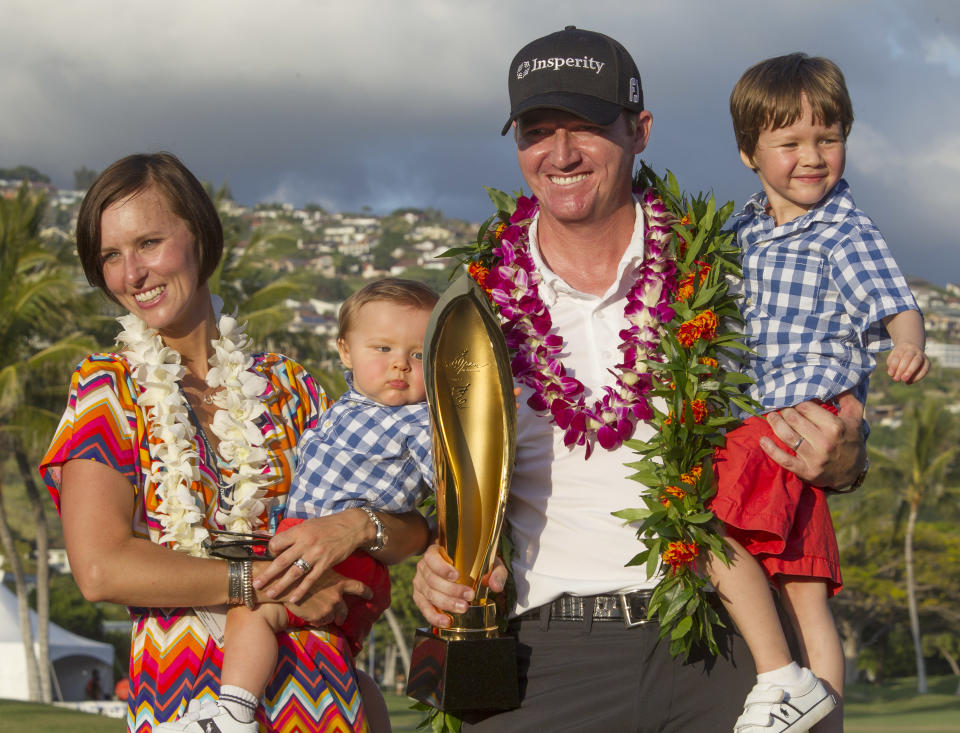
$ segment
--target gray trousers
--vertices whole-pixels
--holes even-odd
[[[463,731],[497,733],[523,732],[686,733],[723,733],[731,730],[757,677],[751,655],[726,613],[720,612],[728,630],[721,630],[718,639],[723,652],[719,658],[693,654],[685,664],[670,657],[667,642],[657,643],[659,626],[652,623],[628,629],[619,621],[598,622],[515,619],[509,631],[518,637],[521,708],[485,717],[469,717]]]

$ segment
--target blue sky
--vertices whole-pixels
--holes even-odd
[[[421,0],[329,2],[325,0],[124,0],[0,0],[0,167],[29,163],[51,176],[58,185],[71,187],[73,170],[83,165],[99,170],[118,157],[134,151],[170,149],[203,179],[230,185],[237,199],[248,205],[263,200],[318,203],[337,211],[359,210],[365,204],[382,213],[404,205],[439,208],[449,215],[480,221],[487,213],[484,184],[508,190],[521,187],[511,140],[498,134],[507,115],[506,70],[515,52],[527,41],[571,24],[613,35],[632,52],[641,70],[646,102],[654,117],[652,140],[643,157],[657,170],[672,169],[689,190],[710,190],[739,204],[758,187],[755,176],[739,163],[727,113],[728,92],[745,68],[764,58],[797,50],[834,59],[845,73],[857,116],[848,144],[847,176],[858,204],[877,221],[905,272],[937,283],[960,282],[957,217],[960,195],[960,6],[951,0],[808,0],[790,3],[753,0],[593,1]]]

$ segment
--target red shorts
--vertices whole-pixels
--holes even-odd
[[[771,580],[778,584],[778,576],[799,576],[822,580],[827,583],[828,595],[835,595],[842,586],[838,547],[824,491],[805,482],[773,461],[759,446],[761,436],[769,437],[786,450],[790,449],[774,434],[764,417],[750,417],[739,427],[727,433],[725,446],[716,450],[714,456],[714,470],[717,480],[717,493],[708,507],[727,525],[727,532],[758,560]],[[823,405],[835,413],[832,405]]]
[[[358,654],[374,623],[391,604],[391,583],[389,573],[385,566],[362,550],[356,550],[353,554],[332,568],[345,577],[361,581],[371,589],[373,594],[370,600],[354,595],[345,595],[344,600],[348,609],[348,615],[343,624],[328,625],[339,630],[346,636],[354,655]],[[288,623],[289,627],[303,627],[315,625],[287,611]],[[305,520],[289,518],[281,521],[277,531],[283,531]]]

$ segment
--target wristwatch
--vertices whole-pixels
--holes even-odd
[[[842,494],[851,493],[859,489],[863,485],[869,469],[869,460],[867,460],[864,468],[849,486],[842,488],[830,488],[830,493]]]
[[[369,518],[376,528],[376,536],[373,544],[365,549],[368,552],[377,552],[383,550],[387,540],[387,535],[383,523],[374,511],[367,505],[358,506]]]

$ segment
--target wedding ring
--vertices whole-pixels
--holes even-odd
[[[298,558],[293,564],[302,570],[304,574],[309,573],[311,569],[311,565],[306,561],[302,558]]]
[[[804,440],[804,439],[801,435],[793,446],[792,445],[792,449],[795,453],[797,450]]]

